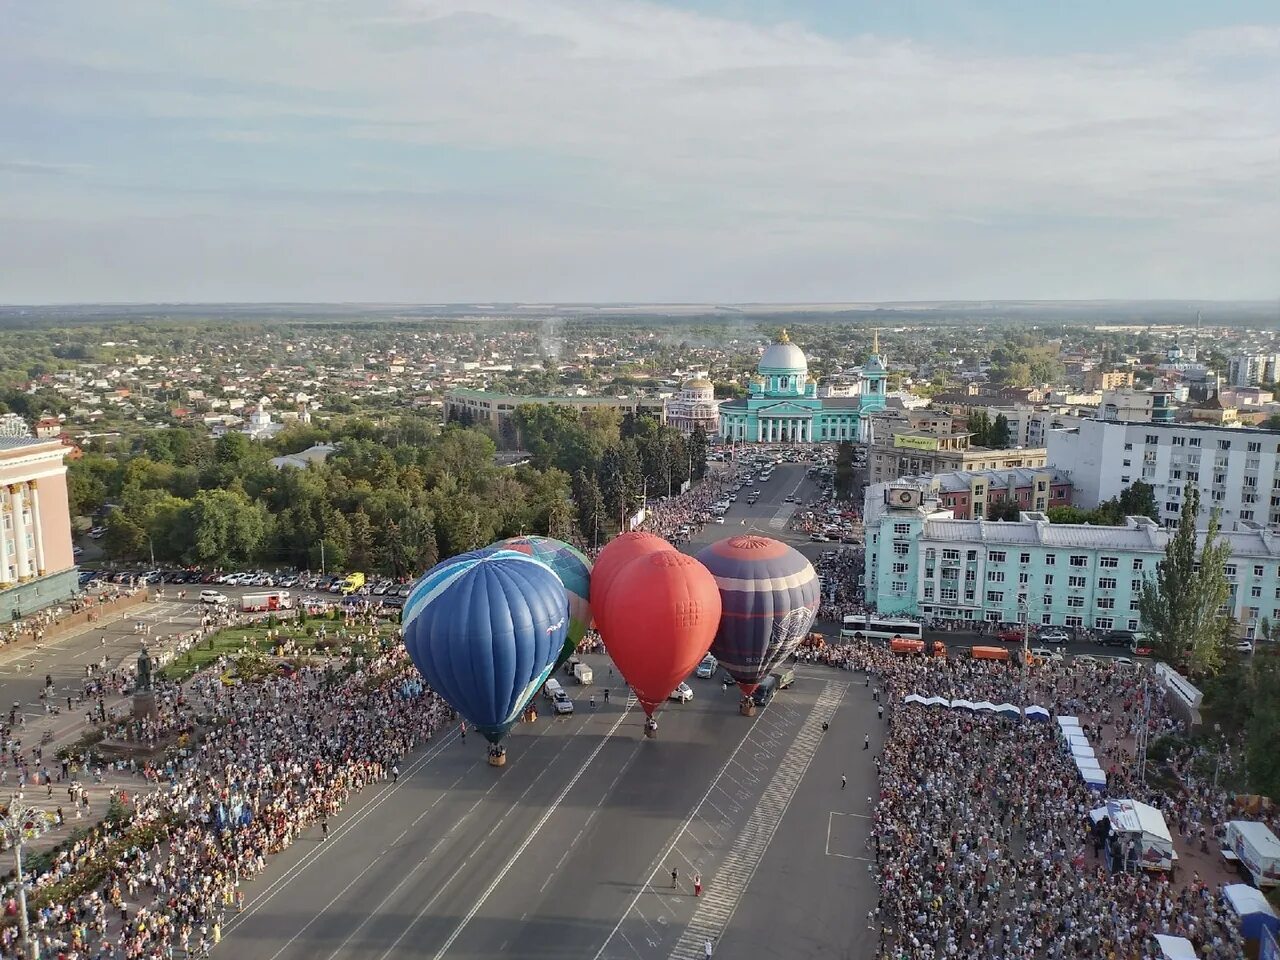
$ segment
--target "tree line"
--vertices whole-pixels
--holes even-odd
[[[644,499],[678,491],[685,480],[705,473],[707,437],[699,431],[690,439],[648,417],[619,417],[614,410],[579,413],[568,408],[532,405],[520,408],[515,419],[531,461],[509,468],[496,463],[496,441],[485,429],[446,425],[415,415],[402,415],[377,423],[353,417],[331,426],[297,425],[262,443],[233,432],[216,439],[197,427],[155,430],[119,449],[87,453],[67,466],[71,512],[82,530],[98,515],[106,529],[102,543],[109,559],[222,568],[251,565],[273,568],[356,569],[412,578],[443,558],[516,534],[541,534],[588,544],[605,539]],[[335,447],[330,456],[303,469],[271,465],[272,457],[300,452],[319,443]]]

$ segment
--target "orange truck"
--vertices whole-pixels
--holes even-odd
[[[970,654],[973,659],[984,660],[1009,661],[1011,658],[1010,652],[1007,648],[986,646],[975,646],[970,649]]]
[[[909,655],[914,654],[923,655],[928,651],[933,657],[946,657],[946,648],[944,643],[938,640],[929,645],[924,640],[898,637],[893,637],[890,642],[890,649],[893,654]]]

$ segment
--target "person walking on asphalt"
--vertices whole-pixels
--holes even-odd
[[[864,751],[869,750],[869,734],[864,736]]]
[[[678,885],[678,871],[674,866],[671,870],[672,889],[677,889]]]
[[[883,720],[884,710],[883,704],[879,704],[877,707],[878,719]]]
[[[603,691],[603,699],[605,703],[609,703],[609,689],[607,686]]]
[[[704,956],[710,959],[713,955],[713,944],[711,939],[707,938],[704,943]]]
[[[842,774],[841,779],[841,789],[844,790],[847,785],[847,776]]]
[[[695,897],[700,897],[702,889],[702,881],[699,873],[695,873],[693,877],[693,882]]]

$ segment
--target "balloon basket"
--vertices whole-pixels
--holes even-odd
[[[644,728],[644,736],[648,739],[656,739],[658,730],[656,721],[650,720],[646,721]]]
[[[741,698],[739,705],[739,713],[745,717],[753,717],[756,712],[756,706],[754,701],[750,696]]]
[[[489,751],[488,758],[489,765],[496,767],[500,767],[505,766],[507,759],[505,748],[494,748]]]

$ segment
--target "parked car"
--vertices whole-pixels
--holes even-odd
[[[1003,642],[1012,643],[1019,643],[1023,642],[1025,635],[1025,628],[1019,627],[1008,627],[1001,630],[997,633],[997,639]]]
[[[574,711],[574,704],[570,697],[562,690],[553,695],[552,700],[552,704],[555,714],[560,715],[571,715]]]
[[[1234,645],[1234,649],[1238,652],[1245,654],[1252,654],[1254,651],[1254,646],[1253,642],[1247,639],[1240,639]]]
[[[1037,636],[1038,643],[1047,644],[1053,644],[1057,645],[1069,643],[1069,637],[1065,631],[1057,629],[1043,630]]]
[[[229,598],[224,594],[215,590],[206,589],[201,591],[199,595],[200,602],[207,604],[217,605],[224,604],[229,602]]]
[[[1108,647],[1131,647],[1135,639],[1136,635],[1133,631],[1123,630],[1111,630],[1101,635],[1098,642],[1103,646]]]
[[[694,693],[691,687],[685,682],[682,682],[669,694],[669,699],[684,703],[694,698]]]

